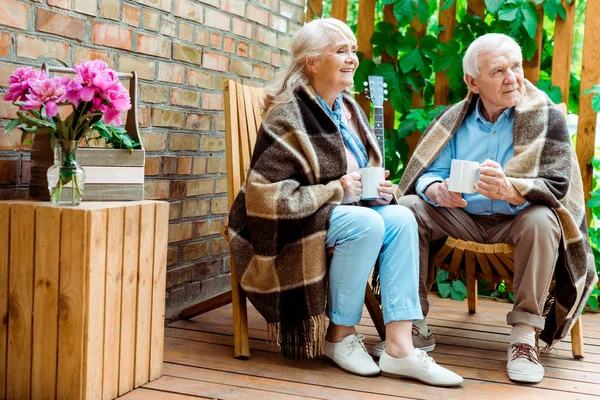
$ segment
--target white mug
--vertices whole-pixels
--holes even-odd
[[[385,178],[385,169],[380,167],[366,167],[360,169],[361,180],[362,184],[362,191],[361,200],[370,200],[379,198],[378,188],[380,183],[384,182]]]
[[[450,176],[448,186],[448,190],[452,192],[457,192],[470,194],[474,193],[474,189],[479,169],[479,162],[454,159],[451,161]]]

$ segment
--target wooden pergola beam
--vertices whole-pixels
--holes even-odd
[[[370,41],[374,31],[374,21],[376,1],[374,0],[359,0],[357,34],[357,39],[358,49],[363,55],[365,59],[373,59],[373,46]],[[362,93],[357,96],[357,100],[363,110],[368,118],[370,115],[370,102]],[[363,89],[360,85],[356,90],[360,91]]]
[[[562,95],[562,102],[568,104],[570,84],[570,76],[572,57],[572,50],[574,31],[575,8],[576,1],[573,0],[571,4],[566,0],[562,0],[562,4],[566,11],[566,20],[559,18],[556,19],[555,26],[554,49],[552,63],[552,84],[560,88]]]
[[[321,17],[322,15],[322,11],[323,5],[322,0],[308,0],[307,4],[306,21],[306,22],[310,22],[313,19],[317,17]]]
[[[331,9],[331,17],[336,18],[340,20],[345,22],[347,21],[348,1],[349,0],[332,0]]]
[[[438,21],[439,25],[444,27],[444,29],[438,36],[439,41],[443,43],[447,43],[451,40],[456,24],[456,2],[449,8],[440,12]],[[445,72],[438,72],[436,75],[434,101],[434,106],[447,104],[448,100],[448,95],[450,90],[449,85],[449,80]]]

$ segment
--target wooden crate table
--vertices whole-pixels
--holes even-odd
[[[76,207],[66,207],[31,201],[2,201],[0,205],[0,399],[112,399],[162,375],[168,223],[168,203],[152,201],[98,203],[84,202]]]

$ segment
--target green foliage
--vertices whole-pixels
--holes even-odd
[[[592,107],[595,112],[600,112],[600,84],[594,84],[592,88],[587,90],[583,92],[584,95],[594,93],[594,97],[593,95],[591,102],[592,102]]]
[[[467,295],[467,290],[465,284],[460,280],[454,280],[452,282],[449,278],[449,272],[445,270],[440,269],[437,276],[436,281],[437,286],[440,296],[443,298],[451,297],[453,300],[462,301]]]
[[[106,124],[101,121],[99,121],[93,125],[93,129],[99,134],[87,140],[98,140],[103,139],[105,142],[107,147],[111,147],[115,149],[128,149],[131,153],[133,149],[140,147],[140,143],[129,136],[124,128],[117,126]]]

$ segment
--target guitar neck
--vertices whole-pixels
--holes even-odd
[[[382,165],[385,169],[385,156],[384,133],[384,120],[383,107],[379,106],[374,106],[374,132],[378,142],[379,148],[381,152],[382,156]]]

